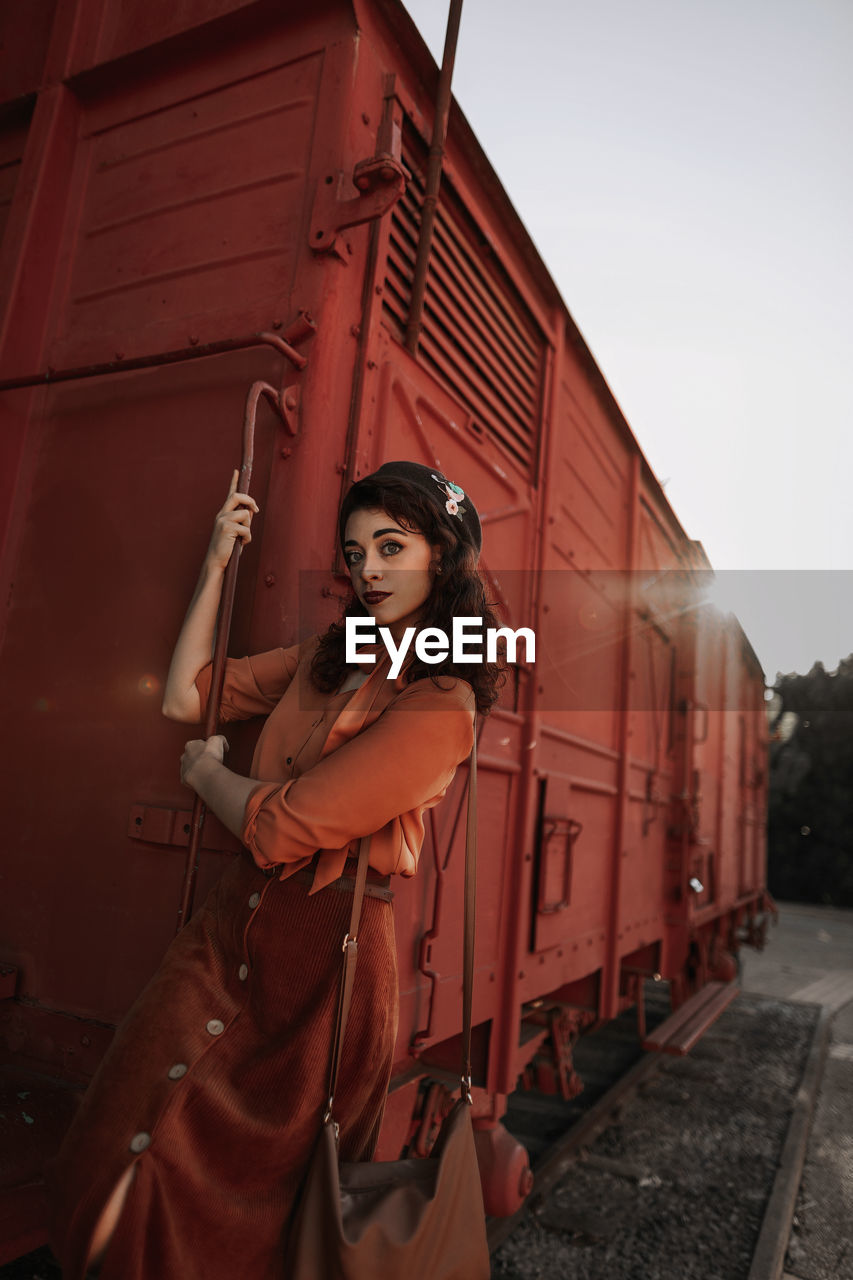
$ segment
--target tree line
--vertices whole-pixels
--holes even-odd
[[[853,653],[831,673],[817,662],[808,674],[779,676],[774,687],[774,717],[770,725],[768,843],[768,886],[772,895],[780,899],[853,908]]]

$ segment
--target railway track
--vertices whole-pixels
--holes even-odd
[[[816,1008],[742,994],[685,1059],[643,1053],[626,1017],[579,1043],[577,1068],[585,1078],[583,1057],[593,1066],[588,1102],[565,1103],[534,1094],[514,1096],[507,1125],[531,1150],[535,1187],[522,1208],[513,1218],[489,1220],[494,1280],[528,1280],[559,1275],[567,1280],[632,1280],[639,1275],[671,1280],[781,1280],[807,1138],[826,1050],[829,1019]],[[615,1064],[607,1080],[605,1063]]]
[[[636,1013],[632,1008],[611,1023],[581,1038],[574,1052],[574,1065],[584,1084],[583,1092],[568,1101],[539,1093],[519,1090],[510,1099],[505,1125],[530,1153],[535,1187],[523,1206],[509,1218],[490,1218],[488,1236],[492,1253],[508,1238],[560,1180],[578,1158],[629,1101],[639,1087],[661,1067],[660,1055],[643,1052],[637,1030]],[[669,1008],[668,984],[646,983],[645,995],[647,1028],[650,1032],[668,1016]]]

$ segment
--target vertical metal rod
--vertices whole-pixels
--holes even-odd
[[[632,743],[631,732],[633,662],[636,654],[636,585],[640,532],[641,500],[641,465],[639,451],[635,451],[630,459],[628,506],[625,556],[626,568],[626,588],[623,609],[624,624],[620,659],[619,756],[617,767],[618,802],[611,854],[609,886],[609,926],[603,983],[604,1007],[599,1015],[609,1020],[617,1015],[620,990],[620,925],[623,906],[624,862],[630,837],[628,812],[630,803],[629,791]]]
[[[237,574],[242,541],[236,540],[225,572],[218,615],[213,660],[211,685],[204,727],[204,739],[214,736],[218,726],[227,651],[236,587]],[[279,390],[264,381],[257,381],[250,386],[245,403],[242,441],[243,451],[238,483],[240,492],[249,493],[254,459],[254,438],[257,410],[261,399],[266,397],[286,426],[287,415],[284,403],[284,386]],[[192,814],[181,901],[177,918],[176,933],[187,921],[192,911],[206,809],[202,800],[196,795]],[[309,337],[317,328],[308,311],[301,311],[295,321],[281,334],[264,331],[253,336],[258,340],[271,346],[299,370],[305,369],[308,359],[298,353],[291,344]]]
[[[236,539],[224,576],[219,610],[212,668],[212,677],[204,727],[204,738],[209,738],[217,732],[227,653],[236,587],[237,574],[242,542]],[[176,924],[177,933],[187,921],[192,911],[199,862],[202,834],[207,810],[201,798],[197,794],[194,801],[181,901]],[[243,432],[243,453],[239,479],[240,492],[249,493],[254,459],[254,436],[257,407],[262,396],[266,396],[280,414],[280,400],[276,389],[263,382],[256,382],[250,388],[245,406]]]
[[[405,341],[405,346],[416,355],[420,334],[429,259],[441,177],[442,163],[447,132],[451,99],[451,86],[463,0],[451,0],[435,110],[433,132],[429,155],[425,195],[422,208],[419,241]]]

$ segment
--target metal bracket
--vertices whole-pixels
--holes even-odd
[[[131,838],[148,843],[183,848],[188,847],[192,826],[192,810],[176,810],[164,807],[137,804],[132,806],[129,814],[127,834]],[[205,827],[204,849],[237,853],[242,847],[239,841],[211,815]]]
[[[583,1091],[583,1082],[573,1066],[573,1050],[575,1043],[584,1030],[595,1022],[595,1014],[589,1011],[560,1005],[544,1005],[540,1008],[527,1010],[522,1021],[530,1025],[540,1024],[548,1029],[548,1037],[523,1071],[524,1086],[569,1100]]]
[[[571,889],[572,854],[574,843],[583,829],[583,825],[574,819],[546,816],[542,820],[542,861],[538,908],[540,914],[549,914],[563,910],[570,905]],[[553,858],[563,857],[561,896],[558,900],[547,900],[547,863]]]
[[[355,166],[351,182],[361,191],[357,197],[347,199],[344,194],[347,180],[342,169],[328,175],[318,184],[311,216],[309,243],[314,252],[334,252],[344,263],[349,259],[336,242],[341,231],[379,218],[385,214],[404,193],[408,174],[402,163],[386,152],[361,162]]]

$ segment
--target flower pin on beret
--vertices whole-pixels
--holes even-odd
[[[464,491],[455,484],[431,473],[432,479],[436,482],[446,495],[445,508],[449,514],[462,518],[465,514],[465,508],[459,505],[465,497]]]

